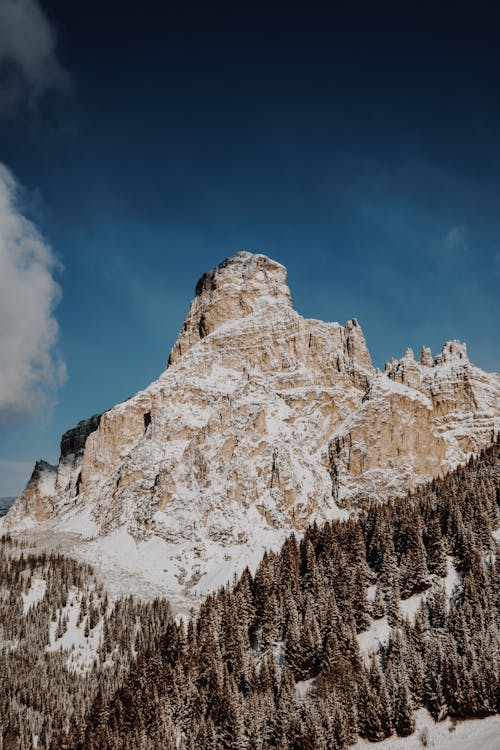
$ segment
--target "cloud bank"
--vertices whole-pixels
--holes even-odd
[[[47,91],[65,91],[69,84],[69,75],[58,60],[56,53],[56,34],[38,0],[0,0],[0,114],[14,114],[21,106],[34,106]]]
[[[23,216],[16,204],[19,188],[12,174],[4,165],[0,164],[0,424],[16,417],[31,415],[46,403],[48,394],[61,385],[65,378],[65,367],[55,351],[58,334],[58,325],[54,315],[54,309],[60,297],[60,289],[53,276],[56,263],[50,248],[44,241],[34,224]]]

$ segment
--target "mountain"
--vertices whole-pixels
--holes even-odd
[[[0,746],[14,750],[176,749],[340,750],[361,735],[387,749],[434,747],[462,750],[494,748],[498,730],[498,661],[500,442],[496,442],[465,466],[393,503],[376,504],[345,522],[334,521],[308,527],[299,542],[292,534],[277,553],[265,553],[254,575],[247,570],[230,585],[206,597],[200,608],[183,622],[173,618],[166,599],[141,602],[131,597],[111,599],[91,567],[61,554],[32,553],[22,540],[4,533],[0,543]],[[415,734],[403,747],[393,733],[408,735],[415,725]],[[355,748],[370,746],[362,739]]]
[[[500,474],[500,442],[496,442],[465,466],[407,496],[389,504],[376,503],[353,519],[309,525],[300,542],[291,534],[278,553],[265,554],[254,576],[246,569],[238,580],[208,596],[189,624],[167,623],[162,640],[141,654],[107,704],[99,693],[85,719],[55,737],[50,749],[81,750],[127,748],[131,750],[189,750],[344,750],[360,738],[377,743],[411,736],[418,728],[418,735],[405,747],[498,748],[499,598],[498,539]],[[449,743],[440,723],[447,717],[456,720],[490,717],[460,729]]]
[[[0,517],[4,516],[8,511],[15,501],[17,497],[9,496],[0,497]]]
[[[191,306],[164,373],[146,389],[108,411],[84,421],[62,436],[59,466],[38,461],[28,485],[3,522],[6,530],[43,529],[54,535],[70,535],[73,552],[101,565],[105,573],[129,588],[132,578],[123,576],[124,569],[140,576],[140,593],[150,587],[172,597],[177,606],[196,599],[248,565],[256,565],[265,547],[277,549],[292,529],[300,534],[308,523],[342,517],[373,499],[384,501],[398,497],[429,479],[440,477],[488,444],[500,426],[500,376],[485,373],[468,361],[465,344],[450,340],[435,358],[426,347],[417,362],[411,351],[387,364],[384,373],[373,366],[359,323],[352,319],[344,325],[303,318],[293,309],[284,266],[262,255],[243,252],[235,255],[201,277]]]

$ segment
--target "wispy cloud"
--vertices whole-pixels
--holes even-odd
[[[34,224],[22,215],[17,204],[19,188],[13,175],[4,165],[0,164],[0,423],[20,416],[33,414],[43,405],[47,403],[47,394],[60,385],[65,380],[65,367],[55,351],[58,334],[58,325],[54,315],[54,309],[60,296],[60,289],[53,276],[56,263],[50,248],[41,236]]]
[[[447,254],[458,260],[463,260],[468,255],[469,249],[467,238],[467,227],[464,225],[455,225],[448,231],[443,240],[443,247]]]
[[[56,53],[56,33],[38,0],[0,0],[0,115],[13,115],[25,106],[33,107],[47,91],[66,91],[71,79],[59,60]]]

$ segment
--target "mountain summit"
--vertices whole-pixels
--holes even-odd
[[[196,294],[178,340],[170,356],[169,364],[173,363],[192,346],[224,324],[245,318],[259,312],[276,312],[276,308],[291,309],[291,299],[286,277],[286,269],[280,264],[261,254],[253,254],[249,252],[239,252],[203,275],[196,286]]]
[[[83,546],[85,557],[113,558],[121,567],[140,567],[146,577],[165,591],[180,595],[208,590],[260,556],[263,548],[277,546],[292,529],[300,532],[310,521],[338,517],[365,501],[390,499],[433,477],[439,477],[487,445],[500,425],[500,376],[483,372],[469,362],[464,344],[449,341],[435,358],[424,348],[418,362],[409,349],[402,358],[388,363],[384,373],[373,367],[359,323],[352,319],[344,325],[305,319],[293,310],[284,267],[264,255],[245,252],[234,255],[200,278],[193,301],[164,373],[145,390],[101,415],[91,417],[63,436],[59,466],[38,462],[27,487],[3,523],[12,530],[39,523],[55,532],[75,531],[95,540]]]

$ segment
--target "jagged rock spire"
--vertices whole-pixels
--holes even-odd
[[[226,259],[213,269],[203,274],[196,286],[196,294],[180,335],[170,355],[169,364],[172,364],[195,344],[221,326],[257,313],[263,313],[274,307],[291,308],[291,297],[287,282],[287,273],[285,267],[264,255],[247,252],[239,252]]]

